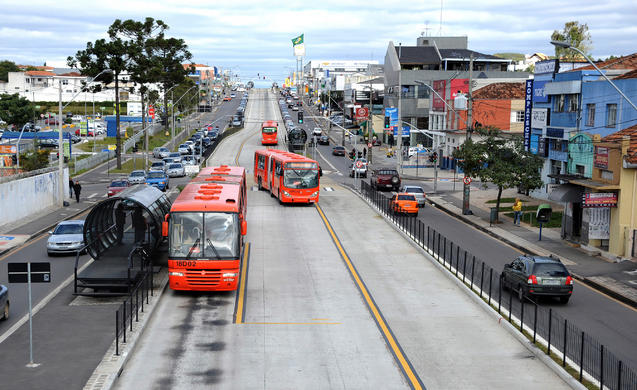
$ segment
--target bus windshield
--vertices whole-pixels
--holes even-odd
[[[292,169],[288,168],[284,170],[284,186],[288,188],[295,189],[299,189],[314,188],[318,186],[318,170],[314,169]]]
[[[169,257],[174,258],[182,258],[208,260],[237,260],[240,254],[239,241],[240,236],[238,215],[234,213],[216,213],[185,212],[171,214]]]
[[[271,134],[278,132],[276,127],[263,127],[262,129],[262,133]]]

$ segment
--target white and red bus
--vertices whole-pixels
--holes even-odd
[[[270,120],[262,123],[261,127],[262,139],[262,145],[277,145],[278,143],[277,132],[278,134],[278,122]]]
[[[235,182],[222,184],[200,181],[188,183],[173,203],[170,212],[166,217],[162,229],[163,235],[168,237],[169,249],[168,267],[170,288],[174,290],[215,291],[229,291],[237,289],[243,249],[243,237],[247,231],[247,224],[243,208],[246,203],[242,186]]]
[[[319,199],[319,169],[316,161],[294,153],[275,149],[256,150],[254,162],[254,179],[260,189],[268,190],[274,196],[278,198],[281,203],[316,203]]]

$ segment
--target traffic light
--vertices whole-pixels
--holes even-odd
[[[303,112],[299,111],[298,114],[298,123],[301,124],[303,123]]]
[[[431,157],[431,161],[435,163],[436,162],[438,157],[437,152],[433,152],[432,156]]]
[[[384,118],[384,128],[386,129],[390,128],[390,117],[386,116]]]

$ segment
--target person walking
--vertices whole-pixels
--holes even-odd
[[[69,178],[69,195],[72,200],[73,196],[74,186],[74,180],[73,182],[72,178]]]
[[[124,233],[124,227],[126,218],[126,214],[124,210],[123,205],[122,203],[119,203],[115,210],[115,218],[117,234],[117,240],[120,245],[122,242],[123,237]]]
[[[515,198],[515,201],[512,207],[512,208],[514,212],[514,225],[520,226],[520,221],[522,214],[522,203],[519,198]]]
[[[82,188],[79,182],[79,180],[78,180],[74,182],[73,188],[77,203],[79,203],[81,188]]]
[[[133,213],[132,218],[135,231],[135,243],[141,243],[145,240],[146,225],[146,221],[143,215],[143,213],[140,207],[137,207]]]

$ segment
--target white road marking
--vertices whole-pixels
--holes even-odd
[[[324,187],[324,190],[327,191],[333,191],[335,190],[331,187]]]
[[[98,193],[94,193],[89,196],[88,195],[88,199],[90,199],[98,195]]]

